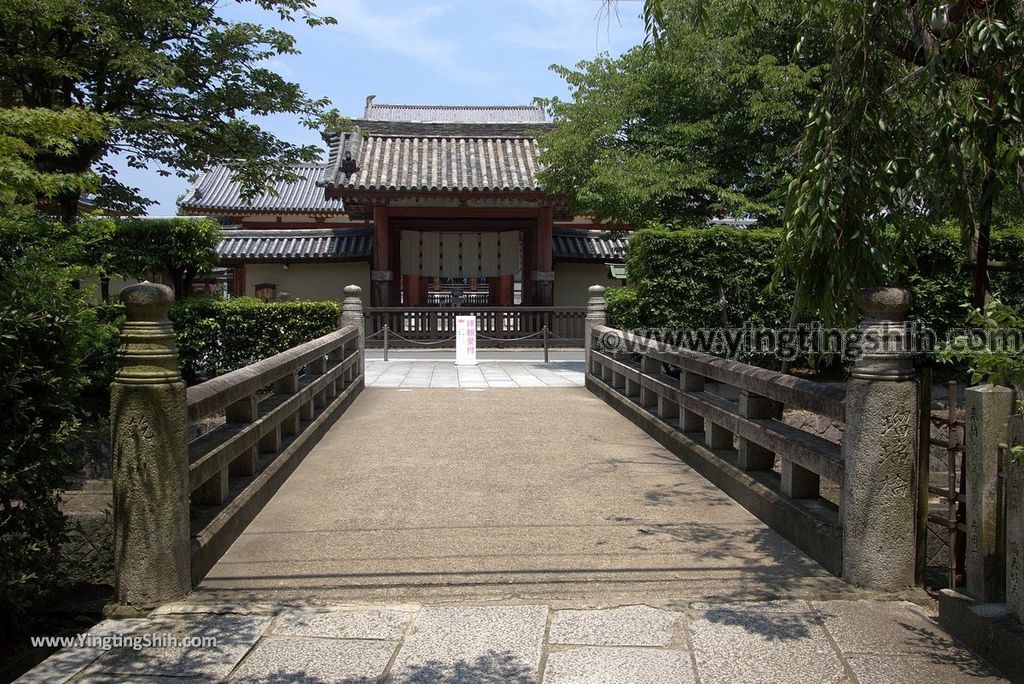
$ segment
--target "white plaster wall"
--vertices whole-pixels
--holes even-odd
[[[600,263],[555,262],[554,267],[555,278],[554,283],[553,302],[554,306],[563,307],[569,307],[586,306],[589,297],[588,288],[593,285],[602,285],[606,287],[618,287],[624,285],[623,281],[610,278],[608,268],[604,263]]]
[[[276,284],[278,293],[287,292],[293,299],[316,300],[340,300],[344,297],[343,288],[351,283],[361,287],[364,306],[369,306],[370,280],[370,267],[368,262],[346,262],[342,263],[310,263],[290,264],[286,270],[282,264],[245,264],[246,296],[254,296],[254,285],[265,283]]]

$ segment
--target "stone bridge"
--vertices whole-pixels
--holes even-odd
[[[124,611],[147,616],[97,625],[95,634],[161,632],[216,638],[216,646],[59,653],[28,676],[99,681],[174,676],[238,681],[449,682],[842,682],[1003,680],[936,626],[925,595],[914,588],[915,388],[912,369],[898,356],[881,353],[860,361],[845,392],[744,365],[663,346],[605,326],[601,288],[592,288],[584,361],[547,363],[543,368],[484,361],[476,374],[435,362],[407,362],[366,373],[359,288],[348,287],[338,332],[186,390],[177,375],[167,289],[143,283],[122,295],[129,314],[113,396],[117,592]],[[871,325],[892,337],[905,308],[888,290],[866,300]],[[813,412],[847,433],[841,445],[793,425],[792,412]]]

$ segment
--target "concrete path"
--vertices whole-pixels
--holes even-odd
[[[390,361],[368,360],[366,366],[366,382],[368,387],[408,389],[447,388],[474,388],[479,389],[504,388],[583,387],[585,379],[584,375],[585,365],[583,361],[552,361],[548,363],[530,360],[481,360],[477,366],[456,366],[452,360],[399,359]]]
[[[692,604],[669,610],[636,604],[610,609],[554,609],[546,604],[454,606],[404,605],[240,613],[201,612],[188,605],[168,606],[145,619],[106,621],[92,630],[81,645],[62,650],[24,678],[24,682],[178,682],[217,681],[273,683],[289,682],[363,684],[386,682],[393,684],[687,684],[806,683],[921,684],[1006,681],[934,626],[934,616],[910,603],[857,601],[783,601],[762,603]],[[147,635],[179,643],[136,648]],[[183,637],[197,638],[196,645],[183,646]]]
[[[194,596],[196,602],[320,603],[345,601],[530,600],[580,600],[599,605],[628,601],[843,596],[850,589],[678,460],[639,429],[583,388],[509,389],[426,389],[403,391],[369,388],[359,397],[208,575]]]

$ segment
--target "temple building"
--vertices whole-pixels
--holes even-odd
[[[222,265],[231,269],[233,294],[265,298],[336,299],[346,283],[362,285],[372,307],[414,307],[460,303],[500,306],[583,306],[589,284],[622,285],[625,237],[590,218],[573,214],[565,197],[546,192],[537,179],[540,168],[538,134],[552,127],[541,106],[428,106],[376,104],[372,96],[349,133],[326,135],[328,162],[294,167],[298,180],[279,183],[251,201],[243,201],[227,167],[215,167],[202,176],[180,201],[182,214],[218,216],[226,226],[226,236],[218,247]]]

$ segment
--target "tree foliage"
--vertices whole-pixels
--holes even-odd
[[[1010,0],[883,0],[847,2],[804,0],[797,4],[810,24],[827,25],[834,50],[799,148],[800,171],[790,187],[786,213],[787,236],[781,255],[785,271],[799,277],[798,306],[836,320],[851,319],[855,292],[866,285],[892,281],[912,262],[908,248],[914,233],[948,218],[958,219],[975,269],[973,305],[980,307],[990,286],[987,265],[990,228],[1000,211],[1020,211],[1024,145],[1024,4]],[[714,0],[645,0],[645,14],[655,42],[662,42],[672,13],[677,11],[697,22],[712,21]],[[749,15],[758,3],[740,0]]]
[[[779,221],[784,204],[785,188],[796,164],[792,152],[802,129],[805,111],[812,101],[821,57],[810,53],[794,60],[792,47],[801,33],[801,16],[782,0],[760,4],[757,27],[749,27],[739,19],[736,0],[716,0],[714,20],[697,24],[680,14],[666,18],[666,28],[659,46],[638,46],[617,60],[605,56],[579,64],[576,68],[552,67],[567,81],[572,93],[571,101],[553,100],[549,103],[556,127],[544,140],[544,187],[571,196],[579,209],[605,219],[640,225],[653,221],[685,224],[727,214],[754,214],[767,221]]]
[[[81,108],[58,110],[38,108],[14,107],[0,109],[0,209],[32,204],[40,199],[51,200],[60,195],[82,194],[97,189],[98,179],[95,174],[84,172],[70,172],[41,168],[39,162],[43,158],[62,158],[74,155],[79,145],[100,143],[107,138],[113,119],[93,114]]]
[[[87,414],[83,395],[108,378],[93,377],[90,371],[107,366],[117,331],[103,322],[99,311],[87,302],[85,293],[72,285],[80,270],[69,265],[79,257],[75,234],[65,226],[24,214],[0,213],[0,608],[8,620],[0,620],[0,633],[15,615],[61,579],[58,575],[61,546],[65,538],[64,519],[59,510],[59,491],[79,465],[74,449]]]
[[[155,272],[169,275],[177,300],[189,296],[195,276],[209,273],[217,262],[216,246],[222,237],[221,226],[213,219],[177,217],[163,219],[155,218],[119,220],[109,236],[109,270],[129,277],[146,278]]]
[[[109,136],[76,135],[57,149],[43,148],[32,160],[38,172],[60,176],[94,171],[98,173],[100,205],[125,211],[136,210],[148,204],[135,190],[119,182],[107,156],[118,152],[134,167],[164,166],[184,175],[207,168],[214,162],[229,164],[248,195],[257,193],[271,180],[290,177],[287,165],[319,158],[318,147],[296,146],[279,139],[251,118],[278,113],[298,115],[310,125],[339,125],[337,114],[325,112],[326,100],[309,98],[297,84],[289,82],[266,66],[267,59],[296,52],[294,37],[279,29],[223,18],[217,0],[144,0],[128,3],[111,0],[7,0],[0,4],[0,107],[91,113],[110,126]],[[245,0],[287,21],[300,20],[311,26],[333,23],[334,19],[316,16],[314,0]],[[81,187],[71,183],[58,190],[65,219],[73,215]]]

